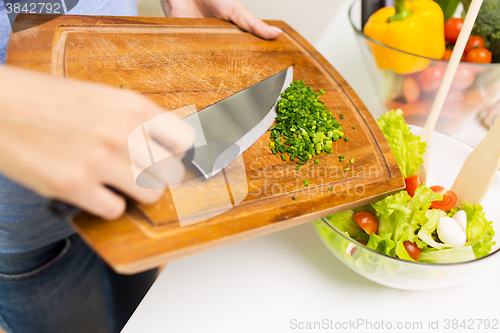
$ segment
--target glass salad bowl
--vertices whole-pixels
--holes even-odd
[[[436,96],[441,81],[448,64],[447,61],[432,59],[408,53],[388,46],[365,35],[361,28],[361,0],[353,3],[349,10],[349,19],[375,87],[378,97],[388,110],[397,109],[402,109],[407,123],[415,125],[423,126],[426,120]],[[478,64],[461,62],[456,73],[436,127],[438,131],[450,133],[460,130],[465,123],[482,111],[490,108],[500,102],[500,63],[486,64]],[[387,68],[387,64],[377,63],[374,52],[382,54],[398,60],[397,64],[390,64],[389,68],[396,69],[380,69]],[[379,62],[386,58],[378,56]]]
[[[393,288],[407,290],[428,290],[446,287],[462,282],[477,274],[481,274],[490,265],[500,265],[500,206],[497,201],[500,196],[500,174],[497,174],[491,186],[482,203],[486,217],[489,221],[493,221],[493,227],[496,232],[494,240],[497,244],[493,246],[490,254],[475,260],[450,264],[439,264],[407,261],[385,255],[375,251],[354,240],[332,225],[324,219],[314,221],[313,224],[321,240],[338,259],[355,272],[379,284]],[[454,181],[467,157],[474,150],[470,146],[445,134],[434,132],[431,154],[431,163],[428,187],[437,184],[450,189]],[[412,133],[418,135],[421,129],[412,125]],[[432,180],[436,180],[436,184],[432,184]]]

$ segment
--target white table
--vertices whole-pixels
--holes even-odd
[[[294,324],[327,320],[342,323],[365,321],[390,323],[396,328],[397,323],[421,323],[423,329],[404,330],[410,332],[443,332],[446,319],[500,319],[500,290],[498,281],[500,266],[490,267],[485,273],[459,285],[434,291],[414,292],[395,290],[374,283],[351,271],[335,258],[321,242],[310,223],[283,231],[193,256],[168,264],[124,329],[122,333],[143,332],[153,333],[166,332],[184,333],[191,332],[228,332],[243,333],[270,332],[274,333],[301,331]],[[427,330],[429,322],[439,320],[440,330]],[[357,329],[348,329],[341,332],[376,332],[385,330],[364,330],[361,326]],[[303,330],[317,332],[321,330]]]
[[[457,332],[461,329],[445,330],[446,320],[493,319],[500,320],[500,265],[490,267],[487,272],[456,286],[429,292],[410,292],[390,289],[371,282],[351,271],[338,261],[320,241],[310,223],[297,227],[189,257],[168,264],[124,329],[123,333],[142,332],[179,332],[258,332],[335,331],[335,325],[344,325],[342,332],[386,332],[379,326],[390,322],[395,332]],[[377,99],[353,33],[347,20],[347,10],[350,0],[337,0],[336,13],[327,23],[318,24],[324,28],[313,44],[334,66],[355,90],[375,117],[386,111]],[[468,128],[453,135],[475,147],[487,131],[474,121]],[[292,5],[286,10],[273,12],[261,17],[287,20],[299,7]],[[359,320],[370,321],[374,327],[370,330],[366,325],[352,326]],[[307,323],[313,326],[315,321],[323,324],[322,329],[307,329]],[[396,329],[397,323],[414,327],[409,329]],[[430,321],[434,324],[439,321],[439,330],[429,328]],[[291,24],[301,34],[301,25]],[[303,21],[304,32],[311,31],[305,28],[309,21]],[[500,322],[495,330],[484,330],[488,332],[500,330]]]

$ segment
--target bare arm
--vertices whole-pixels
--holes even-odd
[[[44,196],[59,199],[76,205],[91,213],[110,219],[120,216],[125,208],[124,199],[107,189],[104,185],[110,185],[142,203],[152,203],[161,197],[162,190],[142,189],[135,184],[128,152],[128,137],[132,130],[146,121],[164,113],[163,109],[138,94],[129,91],[93,84],[57,78],[0,65],[0,154],[0,173]],[[173,115],[169,127],[164,129],[156,138],[170,153],[179,153],[189,148],[194,140],[194,133],[191,127]]]

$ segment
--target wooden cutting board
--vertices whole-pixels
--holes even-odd
[[[80,214],[72,223],[89,245],[120,273],[134,273],[192,254],[290,227],[341,211],[370,203],[404,187],[404,181],[390,149],[376,123],[359,98],[341,76],[309,43],[282,21],[268,21],[285,32],[277,39],[268,41],[242,31],[230,23],[215,19],[188,19],[129,17],[62,16],[55,19],[41,15],[19,15],[16,22],[18,32],[11,35],[7,53],[7,64],[52,74],[56,76],[102,83],[136,91],[151,99],[167,111],[194,104],[199,110],[293,65],[294,80],[302,80],[317,91],[321,88],[327,93],[320,98],[341,123],[349,142],[339,141],[333,146],[334,154],[320,154],[318,166],[311,161],[297,171],[295,162],[285,162],[271,152],[267,133],[243,154],[239,162],[244,164],[247,179],[246,195],[241,203],[222,213],[214,210],[214,216],[202,222],[181,227],[174,206],[171,193],[167,190],[162,200],[153,206],[129,205],[127,213],[116,221],[105,221],[87,214]],[[339,162],[339,155],[344,155],[347,161]],[[206,210],[212,209],[207,201]],[[347,162],[353,157],[354,164]],[[303,184],[308,178],[309,186]]]

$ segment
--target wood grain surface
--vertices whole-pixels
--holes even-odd
[[[172,193],[168,189],[163,197],[155,206],[129,205],[127,213],[116,221],[105,221],[87,214],[80,214],[73,222],[77,230],[93,249],[98,253],[116,270],[123,273],[132,273],[160,265],[166,262],[199,252],[290,227],[338,212],[375,201],[404,187],[404,182],[388,144],[361,100],[332,66],[305,40],[283,21],[267,21],[285,31],[277,40],[264,40],[241,30],[231,23],[215,19],[189,19],[126,17],[64,16],[53,19],[45,15],[19,15],[15,24],[26,29],[12,34],[7,53],[7,64],[63,77],[100,83],[141,93],[169,111],[193,104],[199,110],[293,65],[295,80],[302,80],[316,90],[323,89],[327,93],[321,97],[325,105],[340,122],[349,141],[336,141],[331,155],[321,154],[318,166],[311,161],[297,171],[295,162],[285,162],[269,150],[269,133],[264,135],[227,169],[236,168],[236,162],[244,165],[245,186],[241,188],[246,194],[242,202],[229,210],[214,205],[214,190],[218,185],[206,186],[200,191],[183,189],[184,204],[193,203],[193,211],[213,216],[201,222],[181,227]],[[347,161],[339,162],[339,155],[345,156]],[[303,186],[307,178],[310,186]],[[347,162],[353,157],[354,164]]]

